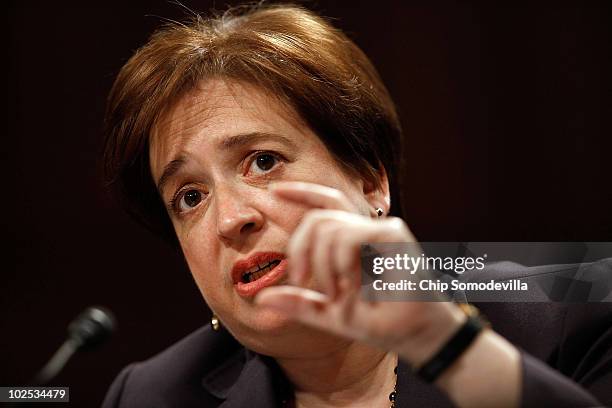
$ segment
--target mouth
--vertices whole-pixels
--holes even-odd
[[[270,286],[278,282],[285,274],[287,263],[284,254],[273,252],[260,252],[250,256],[249,258],[236,262],[232,270],[232,277],[235,290],[243,297],[253,297],[257,292],[265,287]]]
[[[264,264],[253,267],[252,270],[246,272],[242,275],[241,282],[244,283],[249,283],[255,281],[259,279],[276,267],[282,261],[279,259],[277,260],[273,260]]]

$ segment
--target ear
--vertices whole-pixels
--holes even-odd
[[[381,208],[385,214],[388,214],[391,206],[390,199],[389,184],[386,172],[382,164],[377,171],[379,182],[379,187],[368,181],[364,181],[363,186],[363,193],[370,206],[370,212],[374,217],[378,217],[376,213],[376,208]]]

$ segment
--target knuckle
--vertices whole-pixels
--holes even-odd
[[[319,226],[324,218],[324,215],[318,210],[311,210],[306,213],[302,219],[296,230],[294,234],[301,233],[299,234],[313,233]]]
[[[395,235],[402,238],[406,238],[410,236],[410,233],[408,228],[404,221],[400,218],[396,217],[390,217],[387,221],[390,229],[394,232]]]
[[[330,197],[338,206],[342,208],[346,208],[350,207],[348,198],[344,192],[340,190],[336,189],[332,189],[330,192]]]
[[[304,216],[301,224],[304,225],[311,224],[315,222],[320,216],[320,214],[318,210],[311,210],[307,212]]]
[[[345,197],[344,193],[338,189],[332,188],[329,191],[329,195],[332,199],[339,200],[344,199]]]

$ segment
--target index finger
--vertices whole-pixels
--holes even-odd
[[[318,184],[305,182],[277,182],[269,186],[270,190],[279,197],[315,208],[330,209],[354,212],[355,208],[350,203],[343,192],[334,188]]]

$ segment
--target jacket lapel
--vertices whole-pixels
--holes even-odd
[[[244,350],[244,354],[238,355],[207,375],[203,380],[202,385],[212,394],[223,401],[218,408],[267,407],[276,407],[282,399],[282,395],[291,388],[273,360],[267,357],[259,355],[248,350]]]

